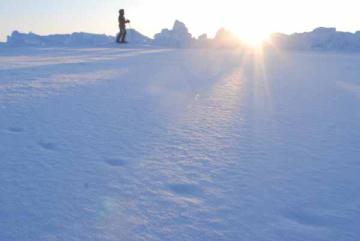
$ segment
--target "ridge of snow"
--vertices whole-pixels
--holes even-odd
[[[223,28],[219,29],[214,38],[208,38],[206,34],[201,35],[197,38],[194,38],[184,23],[176,19],[173,25],[172,29],[164,29],[159,33],[155,34],[153,39],[146,36],[134,29],[128,29],[128,33],[127,38],[130,43],[139,44],[143,44],[162,47],[183,48],[235,48],[243,46],[241,40],[230,31]],[[293,50],[302,50],[309,51],[313,50],[324,51],[360,51],[360,30],[354,33],[337,31],[336,28],[319,27],[310,32],[296,33],[290,35],[279,33],[275,33],[271,35],[271,44],[280,49]],[[69,34],[56,34],[43,36],[32,33],[21,33],[15,30],[7,39],[6,45],[15,46],[102,46],[114,43],[115,37],[102,34],[95,34],[80,32]]]
[[[189,33],[188,29],[185,24],[177,20],[176,20],[171,30],[167,29],[163,29],[160,33],[154,35],[154,44],[157,45],[165,46],[182,48],[191,46],[191,45],[193,41],[192,35]]]
[[[319,27],[310,32],[296,33],[289,35],[278,33],[272,34],[272,44],[282,49],[297,50],[309,50],[332,51],[360,51],[360,36],[359,32],[354,33],[337,31],[336,28],[329,28]]]

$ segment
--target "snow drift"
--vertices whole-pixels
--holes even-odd
[[[142,34],[136,30],[134,29],[128,29],[127,32],[127,41],[136,44],[152,44],[152,39]]]

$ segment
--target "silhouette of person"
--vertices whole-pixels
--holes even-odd
[[[130,21],[130,20],[125,19],[125,13],[124,9],[120,9],[119,12],[119,16],[118,20],[119,24],[120,32],[117,37],[117,40],[115,40],[119,43],[127,43],[126,40],[125,41],[127,31],[126,30],[126,24],[131,22]]]

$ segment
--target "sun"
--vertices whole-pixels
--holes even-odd
[[[251,46],[249,47],[257,48],[262,47],[269,39],[269,34],[262,34],[258,33],[260,34],[253,34],[246,36],[244,36],[241,40],[245,42],[245,44]]]
[[[235,32],[235,33],[239,38],[242,42],[250,47],[255,48],[259,48],[263,46],[270,38],[270,34],[269,32],[260,30],[261,29],[253,28],[255,29],[247,30],[242,29]]]

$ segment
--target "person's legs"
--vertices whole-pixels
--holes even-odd
[[[116,42],[119,43],[120,43],[122,34],[122,30],[123,29],[119,28],[119,32],[116,37]]]
[[[125,40],[126,36],[126,32],[127,34],[126,29],[123,29],[121,38],[121,42],[123,43],[127,42]]]

